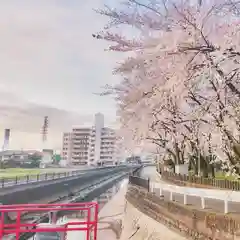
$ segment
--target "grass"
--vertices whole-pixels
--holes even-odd
[[[220,172],[216,172],[215,175],[215,179],[222,180],[226,180],[224,179],[229,180],[233,180],[231,181],[238,180],[236,181],[240,180],[238,179],[234,176],[230,175],[226,175],[224,172],[218,171]],[[194,176],[194,172],[193,171],[189,171],[189,176]]]
[[[233,180],[231,181],[237,180],[237,181],[239,180],[235,177],[231,175],[230,176],[225,174],[222,172],[216,172],[215,177],[217,179],[222,180],[226,179],[227,180]]]
[[[63,172],[67,171],[64,169],[59,169],[47,168],[43,169],[35,168],[30,169],[18,168],[9,168],[7,169],[0,169],[0,178],[12,178],[17,176],[19,177],[29,175],[35,175],[43,173]]]
[[[44,172],[44,169],[31,169],[15,168],[9,168],[7,169],[0,169],[0,178],[9,178],[18,176],[21,177],[19,176],[32,175],[36,175]]]

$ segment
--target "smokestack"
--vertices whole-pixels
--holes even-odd
[[[41,131],[42,137],[42,149],[45,149],[46,147],[47,139],[48,129],[49,119],[48,121],[48,116],[46,116],[45,115],[43,124],[42,129],[42,133]]]
[[[4,152],[4,150],[8,150],[9,144],[10,133],[10,129],[5,129],[4,132],[4,141],[2,149]]]

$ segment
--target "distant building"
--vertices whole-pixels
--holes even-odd
[[[37,155],[41,157],[40,158],[42,157],[42,153],[38,151],[32,151],[14,150],[8,150],[0,152],[0,162],[13,167],[22,166],[25,164],[28,164],[32,161],[30,160],[33,155]]]
[[[42,152],[42,157],[40,167],[43,168],[53,163],[53,160],[54,150],[50,149],[43,149]]]
[[[108,164],[110,165],[115,164],[116,160],[115,154],[116,144],[116,138],[115,131],[112,129],[104,126],[104,117],[101,113],[95,114],[95,122],[94,126],[90,127],[79,127],[73,128],[71,132],[63,134],[62,159],[62,160],[67,162],[68,164],[79,165],[97,165]]]
[[[28,160],[29,153],[27,151],[15,150],[8,150],[0,152],[0,161],[4,162],[5,161],[13,160],[21,162],[26,160],[27,158]]]
[[[54,150],[52,149],[43,149],[42,152],[47,153],[53,156],[54,152]]]
[[[134,164],[141,164],[142,161],[141,160],[140,156],[130,156],[132,157],[128,157],[126,160],[127,163]]]

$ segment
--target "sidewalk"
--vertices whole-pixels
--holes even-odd
[[[121,232],[122,228],[122,221],[124,213],[125,206],[126,200],[125,201],[125,196],[127,189],[127,187],[128,181],[124,182],[117,194],[102,208],[99,214],[98,227],[98,240],[115,240],[120,239]]]
[[[216,212],[223,213],[224,209],[224,201],[219,199],[214,199],[214,197],[226,197],[228,200],[229,213],[239,214],[240,212],[240,192],[236,191],[215,189],[200,188],[186,187],[182,187],[171,184],[162,180],[161,181],[161,176],[156,172],[155,176],[153,175],[152,181],[160,184],[167,185],[168,185],[168,188],[172,189],[173,193],[173,201],[175,201],[179,203],[184,204],[184,198],[183,194],[175,193],[174,192],[173,188],[185,189],[187,193],[191,193],[193,194],[200,195],[200,196],[187,196],[187,204],[193,206],[193,207],[201,209],[201,196],[204,196],[205,200],[205,210],[213,210]],[[161,193],[165,196],[163,196],[164,200],[169,201],[170,197],[170,192],[168,191],[164,191]],[[159,195],[159,189],[155,189],[156,196],[157,195]]]

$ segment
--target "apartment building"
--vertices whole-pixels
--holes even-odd
[[[71,158],[72,152],[72,133],[63,133],[63,137],[62,142],[63,142],[62,147],[62,160],[66,162],[69,162],[67,161]]]
[[[73,128],[72,133],[72,141],[71,158],[71,163],[75,165],[86,165],[88,164],[89,154],[89,147],[91,139],[92,129],[90,128]]]
[[[112,129],[104,126],[104,118],[103,114],[99,113],[95,115],[95,121],[94,126],[88,128],[84,127],[76,127],[72,129],[72,132],[68,133],[64,133],[63,138],[62,157],[68,164],[79,165],[110,165],[115,164],[116,160],[115,152],[116,146],[116,138],[115,131]]]

